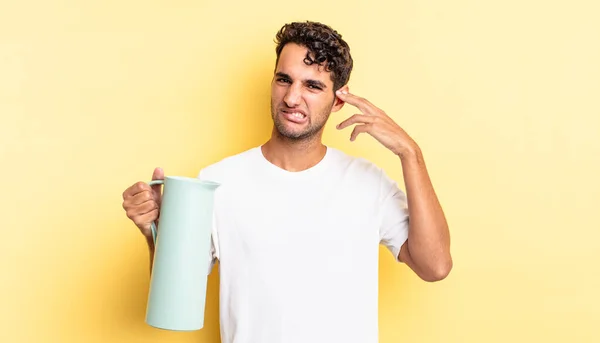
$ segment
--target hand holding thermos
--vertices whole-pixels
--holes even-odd
[[[148,183],[139,181],[132,185],[123,192],[123,208],[125,209],[127,217],[137,226],[149,242],[152,238],[151,227],[151,222],[158,220],[162,197],[160,184],[150,186]],[[153,173],[152,180],[164,180],[164,171],[160,168],[156,168]]]
[[[123,191],[123,206],[127,216],[139,229],[145,237],[150,247],[151,257],[151,277],[146,314],[146,323],[154,327],[168,330],[185,331],[197,330],[203,328],[206,297],[206,290],[213,224],[214,191],[221,185],[217,183],[184,176],[165,176],[161,168],[155,168],[151,182],[137,182]]]

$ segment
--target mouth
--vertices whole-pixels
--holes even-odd
[[[305,123],[307,120],[307,116],[303,111],[295,110],[282,110],[280,111],[283,117],[289,121],[300,124]]]

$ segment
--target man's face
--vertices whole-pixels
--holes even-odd
[[[331,112],[339,110],[343,104],[334,94],[333,83],[328,72],[316,64],[308,65],[304,63],[307,51],[305,47],[295,44],[289,43],[282,49],[272,82],[271,99],[271,112],[276,129],[282,136],[294,140],[301,140],[312,138],[322,130]]]

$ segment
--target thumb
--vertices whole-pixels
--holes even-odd
[[[156,168],[155,169],[152,176],[152,180],[164,180],[164,171],[160,167]],[[158,185],[153,185],[152,188],[158,194],[160,194],[161,185],[157,184]]]

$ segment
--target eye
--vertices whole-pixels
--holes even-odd
[[[308,87],[311,89],[322,90],[322,88],[318,86],[314,85],[309,85]]]
[[[282,78],[278,78],[277,80],[278,82],[287,83],[291,83],[291,80],[290,80],[286,78],[280,77]]]

